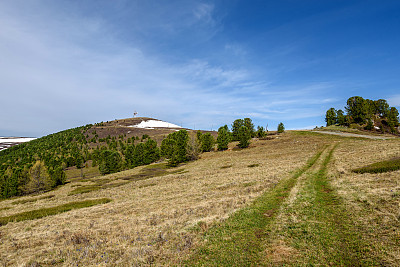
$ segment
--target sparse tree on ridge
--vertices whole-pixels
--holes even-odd
[[[215,141],[213,137],[210,133],[206,133],[201,136],[201,151],[203,152],[207,152],[211,151],[214,146]]]
[[[242,119],[236,119],[232,124],[232,140],[235,141],[239,141],[239,136],[238,138],[239,133],[239,129],[243,126],[244,126],[244,120]]]
[[[283,133],[285,130],[284,124],[281,122],[280,122],[277,128],[277,132],[279,133]]]
[[[398,127],[399,125],[399,114],[398,110],[394,107],[393,108],[392,106],[388,112],[387,121],[388,119],[388,124],[392,133],[395,133],[396,131],[395,127]]]
[[[336,124],[338,119],[337,118],[337,111],[333,108],[329,108],[331,109],[327,110],[326,115],[325,122],[326,120],[326,126],[336,125],[334,124]]]
[[[247,148],[249,146],[251,137],[251,133],[249,129],[245,126],[241,126],[238,132],[238,134],[239,144],[237,145],[241,148]]]
[[[247,127],[251,135],[251,137],[255,137],[255,133],[254,124],[253,124],[251,119],[249,118],[244,118],[243,123],[244,126]]]
[[[172,166],[176,166],[180,163],[188,160],[187,149],[189,138],[187,130],[181,130],[170,134],[162,141],[161,148],[161,155],[169,159],[168,165]]]
[[[262,126],[259,126],[258,125],[257,130],[256,134],[258,138],[261,138],[266,136],[266,132],[265,132],[263,127]]]
[[[217,142],[218,150],[224,150],[228,149],[228,145],[231,139],[231,135],[230,135],[228,126],[226,125],[224,126],[223,126],[218,129],[218,133]]]
[[[343,110],[339,109],[338,111],[337,109],[337,123],[342,126],[346,124],[346,118],[344,114]]]
[[[386,100],[382,99],[378,99],[380,100],[374,101],[375,103],[376,116],[377,115],[381,117],[386,117],[388,115],[389,107],[389,106]]]
[[[368,110],[366,102],[362,97],[358,96],[353,96],[355,97],[350,97],[347,101],[347,105],[345,108],[348,114],[351,118],[353,122],[358,123],[363,123],[366,121],[367,117],[367,112]]]

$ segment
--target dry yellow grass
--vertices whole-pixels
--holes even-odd
[[[388,264],[394,266],[400,264],[400,231],[399,227],[400,217],[400,171],[372,174],[368,173],[358,174],[351,172],[351,170],[373,163],[389,159],[400,156],[400,143],[398,139],[395,140],[377,141],[363,141],[359,140],[346,143],[338,147],[335,156],[334,168],[331,173],[332,177],[332,184],[337,188],[339,193],[346,201],[349,210],[353,210],[354,219],[367,234],[367,240],[383,250],[375,252],[381,255]]]
[[[202,242],[201,234],[212,224],[223,220],[236,210],[243,207],[303,164],[325,144],[340,140],[347,145],[340,145],[335,155],[336,177],[334,184],[349,201],[355,205],[365,205],[352,196],[361,193],[370,202],[378,201],[375,195],[391,187],[397,186],[393,180],[393,174],[380,174],[382,178],[390,180],[387,187],[377,190],[378,186],[370,186],[376,175],[372,175],[369,182],[358,182],[358,177],[369,176],[365,174],[351,174],[349,170],[396,153],[390,144],[398,145],[397,140],[383,141],[362,141],[328,136],[287,133],[274,140],[254,141],[249,149],[204,153],[199,160],[180,167],[184,172],[132,182],[116,187],[104,189],[83,194],[68,195],[78,184],[89,185],[94,181],[85,181],[73,182],[48,193],[57,196],[47,199],[42,199],[24,204],[11,205],[12,200],[0,201],[0,217],[30,210],[54,206],[79,200],[108,197],[114,200],[110,203],[72,211],[31,221],[12,222],[0,228],[0,263],[7,265],[25,265],[37,262],[44,265],[86,266],[97,265],[104,266],[177,265],[191,253],[196,246]],[[110,179],[110,183],[119,183],[125,177],[139,173],[143,166],[135,169],[97,178],[98,179]],[[368,151],[379,144],[385,145],[385,149],[381,149],[369,157],[357,157],[363,150]],[[395,205],[386,205],[389,213],[394,211]],[[284,253],[295,253],[290,249],[284,247]],[[395,219],[390,217],[389,221],[394,223]],[[385,198],[389,198],[390,193],[385,194]],[[33,197],[24,197],[20,199],[28,199]],[[192,231],[197,227],[200,231]]]

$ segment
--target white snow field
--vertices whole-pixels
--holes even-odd
[[[143,121],[140,123],[136,125],[127,126],[129,127],[142,128],[146,129],[163,128],[183,128],[179,126],[174,124],[162,121],[156,120],[146,120],[148,121]]]
[[[31,141],[37,138],[24,138],[8,137],[0,137],[0,143],[21,143]]]
[[[8,148],[19,144],[22,143],[31,141],[37,138],[33,138],[15,137],[0,137],[0,151]]]

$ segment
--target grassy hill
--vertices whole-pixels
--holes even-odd
[[[99,165],[103,159],[102,153],[105,149],[118,153],[123,159],[128,145],[143,143],[150,139],[154,140],[159,144],[167,135],[181,128],[143,128],[133,127],[145,121],[159,121],[155,119],[143,117],[117,120],[92,124],[63,131],[56,133],[0,151],[0,198],[4,198],[42,191],[46,191],[72,179],[81,179],[85,177],[94,177],[100,175]],[[40,187],[29,184],[34,170],[43,174],[42,181],[35,182],[44,184]],[[125,169],[129,166],[120,166],[120,169]],[[216,132],[209,132],[215,136]]]
[[[396,266],[400,264],[398,210],[400,188],[398,184],[399,170],[380,173],[358,173],[353,170],[398,157],[400,139],[378,140],[340,137],[296,130],[265,140],[253,139],[249,149],[235,149],[236,143],[231,143],[228,151],[203,153],[200,159],[169,169],[165,164],[157,163],[103,176],[75,180],[50,192],[38,195],[0,201],[0,221],[5,222],[0,228],[0,260],[3,265],[70,266],[116,266],[158,266],[162,265],[243,266],[364,265]],[[51,211],[53,215],[42,217],[42,210]],[[29,220],[19,220],[23,216]]]

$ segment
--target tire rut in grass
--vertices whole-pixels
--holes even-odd
[[[301,266],[305,265],[364,266],[380,265],[379,259],[372,257],[374,248],[365,241],[351,220],[351,212],[347,210],[343,202],[329,182],[327,174],[328,165],[332,157],[335,147],[332,147],[320,164],[319,169],[308,174],[292,203],[283,205],[280,217],[270,228],[271,234],[264,244],[265,252],[265,260],[262,265],[280,265]]]
[[[188,266],[196,265],[201,266],[253,266],[262,264],[262,242],[269,234],[266,230],[266,226],[273,221],[281,205],[289,195],[298,178],[305,172],[312,167],[321,155],[322,151],[312,157],[305,166],[299,169],[290,177],[279,182],[275,187],[258,198],[251,205],[236,212],[225,221],[216,225],[206,232],[204,238],[205,242],[184,264]]]

